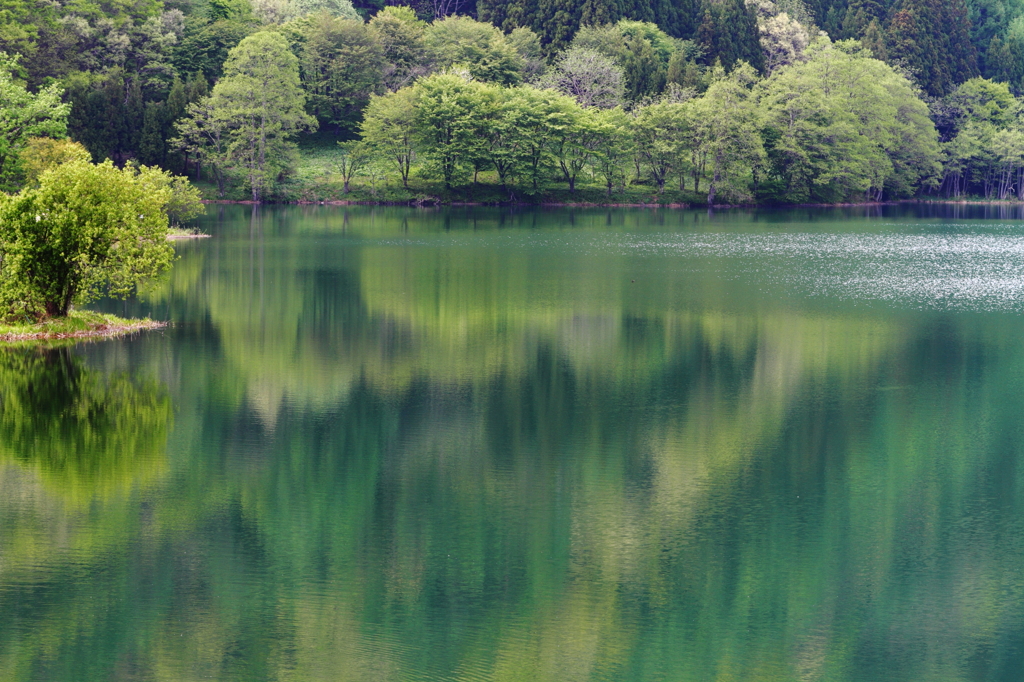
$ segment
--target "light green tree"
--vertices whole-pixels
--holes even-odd
[[[425,44],[437,68],[444,69],[458,65],[465,67],[474,79],[498,83],[505,85],[514,85],[522,82],[525,61],[499,30],[490,24],[462,16],[454,16],[432,23],[426,30],[424,38]]]
[[[336,166],[343,182],[343,193],[349,193],[351,181],[364,167],[371,160],[366,146],[360,142],[354,141],[343,141],[338,143],[339,151],[336,161]]]
[[[66,316],[73,305],[85,302],[101,294],[125,297],[144,279],[155,276],[170,265],[174,252],[167,242],[168,207],[173,194],[165,172],[147,167],[118,169],[109,160],[99,166],[80,161],[64,164],[42,174],[39,187],[26,189],[14,196],[0,197],[0,302],[3,316],[30,315],[41,318]]]
[[[854,41],[833,42],[821,37],[806,50],[805,61],[779,70],[761,88],[760,101],[765,117],[772,172],[781,184],[780,193],[791,201],[839,201],[861,198],[879,199],[885,194],[901,197],[932,181],[940,172],[938,137],[926,107],[911,84],[889,66],[873,58]]]
[[[510,188],[521,179],[528,178],[535,190],[551,168],[554,141],[570,127],[578,106],[571,99],[546,90],[539,90],[529,85],[509,89],[493,88],[484,95],[488,100],[495,102],[485,127],[487,157],[497,172],[502,185],[514,196]]]
[[[71,105],[62,102],[63,91],[58,85],[50,85],[33,94],[22,84],[16,80],[14,74],[18,66],[19,56],[0,52],[0,188],[10,187],[16,179],[20,154],[29,139],[42,136],[60,138],[66,135],[68,117]]]
[[[573,97],[584,107],[615,108],[623,103],[625,91],[624,86],[625,81],[622,69],[610,58],[590,48],[574,46],[560,53],[551,69],[541,81],[541,84]]]
[[[416,77],[424,75],[428,72],[424,35],[427,24],[418,18],[412,8],[405,6],[388,6],[379,11],[370,21],[368,26],[382,50],[386,65],[383,77],[384,85],[391,91],[409,85]]]
[[[534,83],[543,75],[547,68],[543,46],[539,35],[529,28],[520,26],[514,29],[507,35],[507,42],[519,55],[523,60],[523,80],[528,83]]]
[[[212,98],[206,97],[199,101],[188,105],[185,116],[176,123],[177,136],[168,141],[170,147],[195,156],[196,162],[197,176],[201,174],[203,164],[207,165],[217,185],[219,196],[224,197],[228,178],[227,174],[229,166],[228,155],[228,139],[227,132],[229,119],[218,112]]]
[[[427,170],[443,179],[446,187],[450,189],[455,181],[464,177],[475,160],[486,156],[483,126],[490,115],[483,110],[490,90],[483,84],[473,80],[467,74],[444,73],[431,76],[417,83],[416,137],[425,157]]]
[[[631,124],[637,152],[643,157],[660,194],[669,176],[675,172],[682,174],[684,170],[683,165],[688,161],[691,139],[691,125],[687,103],[662,102],[650,105],[639,110]]]
[[[563,176],[569,186],[570,194],[575,192],[578,177],[591,163],[608,136],[606,119],[595,109],[585,109],[579,106],[576,101],[568,97],[563,97],[557,102],[559,116],[551,131],[553,152]]]
[[[313,14],[325,14],[345,19],[362,20],[350,0],[251,0],[252,13],[263,22],[269,24],[280,24],[294,19]]]
[[[718,80],[711,85],[703,97],[689,103],[696,145],[709,165],[708,205],[713,205],[720,193],[726,194],[731,201],[745,201],[750,199],[748,179],[764,161],[765,155],[760,130],[760,114],[755,97],[750,88],[756,81],[756,74],[750,66],[741,62],[728,77]]]
[[[416,130],[418,89],[409,87],[386,95],[372,98],[364,114],[361,130],[364,144],[376,155],[395,165],[404,186],[407,189],[411,169],[416,157]]]
[[[307,16],[288,25],[303,37],[300,53],[300,78],[307,98],[306,110],[317,117],[321,127],[334,126],[339,133],[341,129],[354,130],[370,97],[380,91],[385,65],[383,52],[375,35],[361,20],[343,19],[324,13]]]
[[[633,161],[635,142],[631,127],[631,117],[620,108],[595,110],[591,114],[593,118],[595,145],[591,163],[594,170],[605,182],[608,197],[610,198],[616,184],[624,188],[627,170]]]
[[[36,184],[43,172],[62,164],[76,161],[91,162],[91,155],[85,147],[79,143],[65,139],[56,139],[41,137],[28,139],[20,155],[27,185],[31,186]]]
[[[993,138],[992,149],[997,161],[996,171],[997,175],[993,183],[995,196],[1000,200],[1005,200],[1014,194],[1019,198],[1024,196],[1022,189],[1024,185],[1024,132],[1016,128],[1011,128],[998,131]]]
[[[985,197],[989,195],[989,184],[990,170],[995,162],[993,137],[999,132],[995,126],[987,122],[968,121],[954,138],[942,145],[944,175],[941,187],[947,196],[960,197],[968,191],[969,186],[975,183],[983,183]]]
[[[284,37],[274,31],[262,31],[245,38],[230,52],[224,68],[224,76],[214,88],[210,98],[213,119],[221,124],[225,141],[224,154],[226,162],[244,175],[254,202],[260,202],[281,173],[287,169],[295,155],[295,144],[290,140],[295,133],[316,128],[316,121],[304,112],[305,97],[300,86],[297,58],[292,54]]]

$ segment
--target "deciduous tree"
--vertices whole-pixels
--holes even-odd
[[[88,301],[102,293],[119,297],[129,294],[141,280],[158,274],[172,263],[173,251],[166,241],[168,218],[166,208],[173,194],[161,170],[142,167],[118,169],[109,161],[96,165],[80,161],[62,165],[43,173],[38,188],[25,189],[17,195],[0,199],[0,299],[4,315],[66,316],[73,305]]]
[[[21,152],[30,138],[41,136],[62,137],[66,134],[69,105],[61,101],[63,92],[59,86],[51,85],[33,94],[13,77],[20,58],[0,52],[0,185],[9,187],[16,179],[17,167]]]
[[[292,160],[295,150],[291,137],[296,133],[316,128],[316,121],[304,112],[305,97],[299,84],[298,61],[288,48],[286,40],[278,32],[264,31],[248,37],[232,50],[225,65],[225,75],[214,88],[210,100],[212,117],[223,131],[225,161],[245,175],[253,201],[259,202]]]

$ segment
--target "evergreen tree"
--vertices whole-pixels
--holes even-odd
[[[932,95],[940,96],[949,92],[958,84],[978,75],[976,52],[970,40],[970,27],[964,0],[901,0],[888,28],[890,57],[904,62],[915,74],[921,86]]]
[[[166,122],[166,115],[164,103],[160,102],[148,102],[145,108],[144,119],[138,152],[139,159],[143,164],[151,166],[163,166],[166,162],[167,147],[165,130]]]
[[[864,47],[870,50],[873,56],[877,59],[884,61],[888,61],[888,50],[886,46],[886,37],[884,31],[877,20],[872,20],[865,29],[860,39]]]
[[[881,0],[850,0],[843,24],[843,37],[859,39],[863,36],[871,23],[884,21],[886,8]]]
[[[658,59],[649,41],[642,37],[638,36],[628,39],[626,45],[627,49],[624,61],[624,73],[626,78],[627,94],[628,98],[635,101],[645,96],[652,96],[660,92],[664,87],[666,79],[666,65]]]
[[[705,6],[701,23],[698,28],[696,39],[705,52],[705,58],[710,65],[719,59],[726,69],[732,69],[738,61],[745,61],[759,71],[764,71],[764,57],[760,42],[756,16],[753,9],[747,6],[744,0],[724,0],[719,3],[712,2]]]

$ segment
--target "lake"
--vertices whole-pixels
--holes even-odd
[[[1024,218],[1019,207],[909,206],[719,212],[629,209],[560,209],[211,206],[199,227],[214,236],[176,245],[180,258],[169,277],[127,302],[99,302],[96,309],[170,321],[166,331],[48,351],[0,350],[0,680],[631,681],[1017,681],[1024,669]]]

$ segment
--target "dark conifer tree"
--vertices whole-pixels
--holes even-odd
[[[888,52],[885,33],[881,27],[879,21],[874,20],[869,23],[860,39],[865,48],[870,50],[875,58],[884,61],[888,60]]]
[[[951,91],[956,85],[978,75],[976,52],[970,37],[970,25],[964,0],[901,0],[888,26],[888,51],[891,58],[901,60],[913,70],[923,88],[933,96],[941,96]]]
[[[581,25],[596,26],[613,23],[620,18],[618,3],[607,0],[585,0],[582,6],[580,21]]]
[[[1024,44],[1012,37],[1003,38],[997,35],[991,40],[986,57],[986,77],[994,80],[1008,83],[1013,91],[1019,95],[1024,93]]]
[[[167,159],[167,145],[164,130],[167,118],[165,105],[161,102],[150,102],[146,104],[138,152],[138,159],[142,164],[150,166],[164,166]]]
[[[726,69],[732,69],[736,62],[741,60],[747,62],[760,71],[764,69],[764,59],[759,37],[756,16],[743,0],[724,0],[720,2],[708,2],[705,6],[701,23],[697,30],[696,40],[704,48],[706,63],[711,64],[719,60]]]
[[[859,39],[864,35],[869,25],[873,22],[883,23],[886,13],[885,4],[879,0],[850,0],[844,19],[842,32],[843,37]]]

